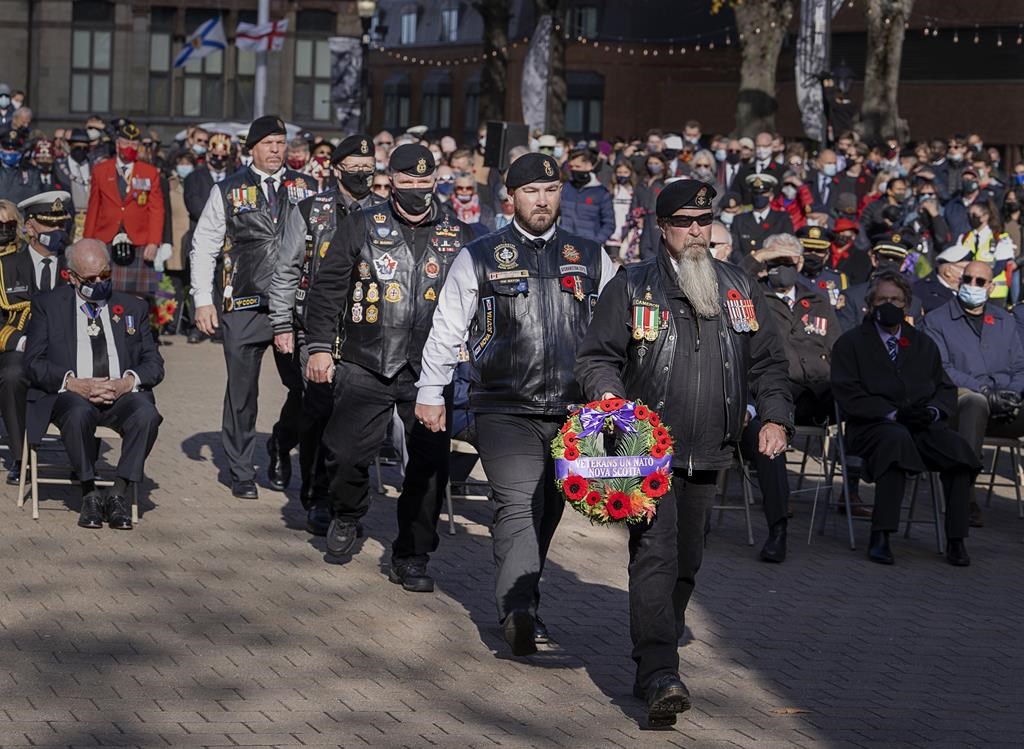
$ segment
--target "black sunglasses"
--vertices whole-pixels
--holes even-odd
[[[978,287],[985,287],[991,280],[981,277],[977,277],[966,274],[961,275],[961,282]]]
[[[663,219],[666,224],[676,228],[688,228],[696,221],[699,226],[705,227],[711,225],[714,219],[713,213],[708,212],[695,216],[671,216]]]

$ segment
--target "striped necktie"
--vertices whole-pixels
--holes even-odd
[[[895,362],[898,350],[898,342],[896,336],[890,336],[886,342],[887,351],[890,359]]]

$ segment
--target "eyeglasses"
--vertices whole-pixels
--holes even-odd
[[[97,275],[86,277],[72,270],[71,272],[73,276],[83,283],[97,283],[111,278],[111,271],[109,268],[102,271]]]
[[[473,186],[456,186],[455,191],[457,193],[473,193],[475,189]]]
[[[341,171],[345,173],[366,176],[368,176],[372,174],[374,170],[372,168],[362,169],[358,168],[354,169],[340,168]]]
[[[961,283],[964,283],[978,287],[984,287],[990,283],[990,279],[963,274],[961,277]]]
[[[714,219],[713,213],[709,212],[694,216],[683,215],[677,216],[671,216],[662,220],[668,225],[677,228],[688,228],[696,221],[699,226],[705,227],[711,225]]]

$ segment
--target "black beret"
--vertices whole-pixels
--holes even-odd
[[[833,232],[825,227],[805,225],[796,231],[796,235],[803,247],[812,250],[825,250],[829,249],[834,238]]]
[[[514,189],[535,182],[553,182],[560,181],[560,172],[558,163],[552,156],[540,153],[527,153],[516,159],[508,169],[505,179],[505,184],[508,189]]]
[[[395,172],[402,172],[417,177],[427,176],[433,174],[436,167],[433,155],[428,148],[419,144],[408,143],[397,147],[390,155],[389,168]]]
[[[265,115],[253,121],[251,124],[245,140],[246,146],[250,148],[265,138],[272,135],[286,135],[287,133],[283,120],[278,115]]]
[[[20,150],[23,146],[23,141],[18,131],[12,129],[5,132],[0,137],[0,148],[7,150]]]
[[[711,209],[713,200],[717,193],[713,187],[699,180],[687,179],[680,179],[667,185],[658,196],[656,204],[656,213],[658,218],[669,217],[681,208],[702,208]]]
[[[115,132],[116,137],[123,138],[129,140],[138,140],[141,136],[141,132],[135,124],[129,120],[121,118],[118,122]]]
[[[91,142],[86,130],[79,128],[73,128],[67,140],[70,143],[83,143],[88,144]]]
[[[331,159],[331,164],[337,164],[346,157],[352,155],[374,157],[374,147],[370,135],[360,133],[347,137],[334,149]]]

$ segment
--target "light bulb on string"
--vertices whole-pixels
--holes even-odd
[[[978,44],[980,41],[980,34],[978,30],[978,27],[976,25],[975,30],[974,38],[973,40],[974,44]]]
[[[954,31],[953,39],[953,43],[958,43],[959,41],[958,32]]]
[[[1003,45],[1003,41],[1001,36],[1001,32],[1000,32],[998,33],[997,34],[997,39],[996,46],[1001,48]]]

